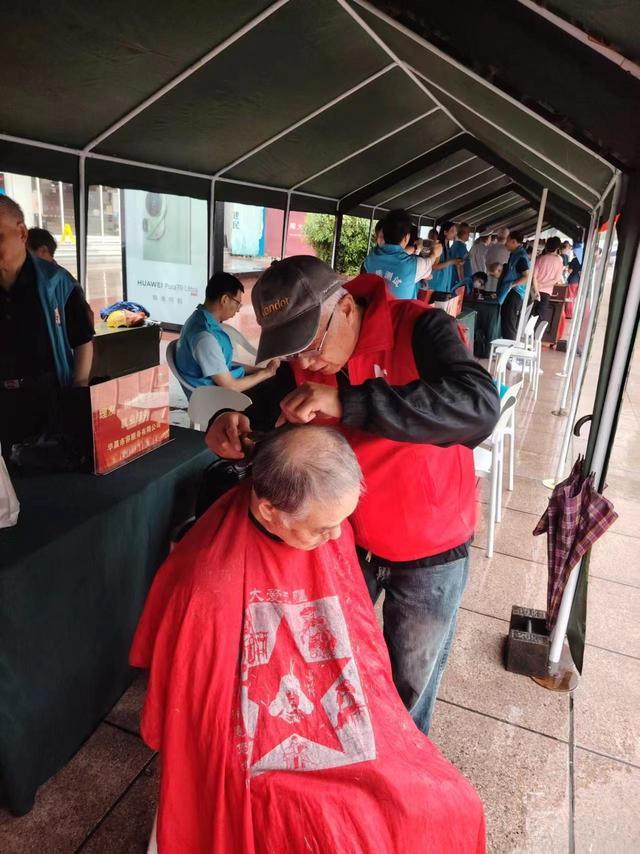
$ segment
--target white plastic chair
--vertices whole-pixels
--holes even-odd
[[[488,370],[491,371],[492,362],[494,358],[498,357],[505,347],[515,347],[517,342],[513,339],[498,338],[491,341],[490,348]],[[524,329],[523,338],[523,345],[524,349],[532,349],[534,340],[534,333],[538,317],[529,316]],[[530,312],[532,307],[531,306],[526,309]]]
[[[494,549],[495,535],[495,527],[501,513],[501,497],[504,447],[504,437],[505,431],[513,414],[512,410],[516,404],[516,399],[512,396],[502,409],[500,417],[488,442],[489,447],[478,446],[474,450],[474,462],[476,477],[491,478],[490,489],[489,516],[487,527],[487,558],[492,558]]]
[[[195,387],[186,382],[179,372],[176,366],[175,359],[177,343],[177,339],[168,342],[166,353],[166,360],[170,370],[179,383],[188,398],[192,393],[194,391]]]
[[[505,428],[504,435],[509,437],[509,466],[508,491],[514,491],[514,475],[516,443],[516,416],[518,399],[523,386],[523,380],[510,386],[501,399],[501,413],[508,407],[511,413],[511,417],[508,422]],[[498,504],[497,521],[501,521],[501,496]],[[510,402],[513,398],[515,405],[511,406]],[[502,482],[502,476],[499,481]]]
[[[192,392],[189,402],[188,413],[193,429],[205,431],[212,416],[221,409],[229,409],[235,411],[244,411],[251,403],[251,399],[245,394],[216,386],[199,386]]]
[[[255,360],[255,356],[257,355],[257,348],[253,346],[249,340],[238,330],[234,327],[226,323],[222,323],[221,325],[224,330],[229,336],[234,346],[234,355],[237,348],[241,348]]]
[[[496,368],[493,377],[496,382],[499,392],[502,385],[506,385],[506,375],[513,350],[513,348],[505,348],[499,356],[496,363]]]
[[[547,320],[540,323],[535,331],[533,345],[530,349],[522,348],[512,348],[511,353],[511,360],[522,363],[523,375],[528,372],[529,376],[529,384],[533,386],[534,400],[537,400],[539,385],[539,377],[541,372],[542,354],[542,339],[548,325]]]

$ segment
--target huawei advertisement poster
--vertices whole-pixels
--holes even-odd
[[[126,266],[126,299],[143,304],[153,319],[172,324],[183,324],[199,303],[203,301],[208,275],[207,205],[206,201],[180,196],[133,190],[124,190],[124,226]]]

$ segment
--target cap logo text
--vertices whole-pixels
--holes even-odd
[[[284,297],[266,305],[262,309],[262,316],[266,318],[275,312],[277,312],[283,309],[288,305],[289,301],[289,297]]]

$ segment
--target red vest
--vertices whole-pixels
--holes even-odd
[[[393,561],[410,561],[444,552],[469,541],[475,529],[475,477],[472,450],[459,445],[444,448],[432,445],[398,442],[340,424],[336,425],[349,441],[357,456],[365,478],[366,492],[351,520],[358,545],[378,556]],[[392,386],[402,386],[419,378],[412,347],[413,327],[422,314],[433,309],[417,301],[393,300],[380,277],[364,274],[348,283],[345,288],[357,299],[366,299],[367,306],[357,347],[348,363],[349,380],[354,386],[376,377],[383,377]],[[297,384],[308,381],[336,385],[336,377],[301,370],[293,362]]]

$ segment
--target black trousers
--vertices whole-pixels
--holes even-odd
[[[535,326],[544,321],[548,321],[548,326],[550,328],[553,317],[553,307],[551,303],[551,295],[548,293],[540,293],[540,300],[537,304],[537,310],[538,322]]]
[[[518,323],[523,301],[515,289],[511,289],[504,302],[501,309],[501,331],[502,337],[506,339],[515,340],[517,333]]]

